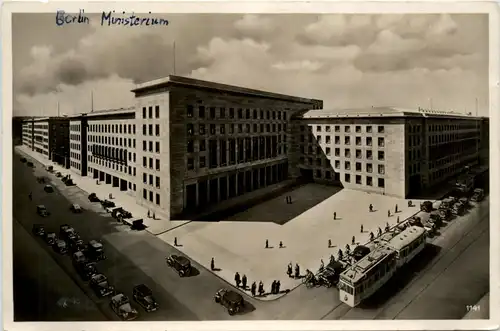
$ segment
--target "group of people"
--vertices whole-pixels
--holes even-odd
[[[266,249],[271,248],[269,245],[269,241],[267,238],[265,242],[265,247]],[[279,248],[284,248],[283,242],[281,240],[279,243]]]
[[[265,294],[264,285],[262,281],[259,282],[258,287],[256,282],[254,281],[250,287],[250,291],[252,295],[252,296],[256,296],[257,294],[261,296]],[[245,274],[241,277],[237,271],[234,278],[236,285],[237,288],[242,288],[243,290],[247,290],[247,284],[248,280]],[[270,294],[279,294],[281,284],[279,280],[275,280],[272,282]]]
[[[151,212],[149,209],[148,212],[147,217],[150,218],[151,218]],[[155,219],[156,219],[156,216],[154,211],[152,214],[152,218]]]
[[[296,263],[295,268],[295,272],[292,276],[293,271],[292,273],[293,267],[292,262],[290,262],[287,267],[287,274],[289,278],[300,278],[300,268],[298,264],[299,263]]]

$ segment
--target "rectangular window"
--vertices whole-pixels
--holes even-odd
[[[349,182],[348,183],[350,182],[350,174],[347,174],[346,172],[345,177],[345,182]]]
[[[378,165],[378,173],[381,174],[385,174],[385,166],[383,165]]]
[[[378,145],[379,147],[383,147],[385,146],[385,142],[383,137],[379,137],[378,140]]]
[[[143,107],[143,118],[147,118],[147,112],[146,107]]]
[[[157,175],[155,179],[156,184],[156,188],[160,188],[160,179]]]
[[[156,153],[160,153],[160,142],[155,142],[155,147],[156,147],[155,149]]]
[[[220,118],[224,119],[225,117],[225,108],[221,107],[220,110]]]
[[[156,170],[160,170],[160,160],[156,159],[158,160],[155,160],[156,164]]]
[[[384,161],[383,160],[385,159],[385,155],[384,151],[378,151],[378,160]]]
[[[160,118],[160,108],[157,104],[155,107],[155,116],[156,118]]]
[[[160,194],[157,193],[156,196],[156,204],[159,205],[160,205]]]
[[[199,162],[200,168],[202,168],[206,167],[206,158],[205,156],[201,156],[199,160],[200,160]]]
[[[204,124],[200,124],[199,127],[199,134],[201,135],[205,135],[205,126]]]
[[[205,118],[205,107],[203,106],[199,106],[199,118]]]
[[[143,183],[147,184],[147,174],[145,173],[143,173]]]
[[[362,182],[361,175],[356,175],[356,184],[362,184]]]
[[[192,118],[194,115],[194,110],[192,105],[188,105],[187,108],[187,116],[188,118]]]
[[[155,126],[155,132],[156,136],[159,136],[160,134],[160,126],[161,125],[157,124]]]
[[[384,126],[378,126],[378,133],[384,133],[385,131]]]
[[[372,131],[372,126],[367,126],[366,129],[367,134],[368,133],[372,133],[373,129]]]
[[[216,117],[216,108],[214,107],[210,107],[209,114],[210,112],[210,119],[215,119]]]
[[[382,178],[378,178],[378,187],[380,188],[384,188],[385,186],[385,180]]]
[[[187,169],[189,170],[193,170],[194,168],[194,159],[192,158],[188,158],[187,163]]]
[[[345,165],[343,166],[345,166],[345,170],[350,170],[351,166],[350,168],[350,162],[349,161],[345,161]]]
[[[206,140],[200,140],[199,143],[199,148],[201,152],[206,150]]]
[[[361,126],[356,126],[355,129],[356,133],[361,133]]]
[[[187,152],[189,153],[193,153],[194,151],[194,142],[193,140],[189,140],[187,143]]]
[[[145,189],[143,189],[143,198],[146,199],[147,199],[147,190]]]
[[[326,155],[329,156],[331,155],[331,148],[330,147],[326,147]]]

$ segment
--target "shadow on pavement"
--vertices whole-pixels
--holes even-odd
[[[430,263],[439,253],[441,251],[441,247],[428,243],[420,253],[409,263],[405,265],[383,286],[374,294],[359,305],[360,308],[367,309],[375,309],[382,306],[391,298],[403,289],[422,271],[427,267]]]

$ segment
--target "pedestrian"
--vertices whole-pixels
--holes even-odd
[[[264,285],[262,281],[260,281],[259,283],[258,292],[260,293],[258,294],[262,296],[265,291],[264,290]]]
[[[373,206],[371,203],[369,206],[369,211],[372,212],[373,210]]]
[[[255,296],[256,294],[256,290],[257,286],[255,281],[254,281],[251,286],[251,290],[252,296]]]
[[[320,263],[319,273],[320,271],[321,273],[324,269],[324,262],[321,258]]]
[[[330,259],[330,263],[331,263],[335,262],[335,258],[334,258],[333,254],[331,254]]]
[[[285,197],[286,203],[287,205],[289,203],[288,196]]]
[[[279,248],[283,248],[283,244],[281,240],[279,243]]]
[[[398,213],[398,206],[396,203],[395,208],[395,213]]]
[[[373,241],[374,237],[374,236],[373,232],[370,232],[370,241]]]
[[[363,229],[364,231],[363,226],[361,223],[360,232],[363,233]]]
[[[342,250],[340,249],[339,248],[338,255],[338,260],[342,260],[343,254]]]
[[[379,226],[378,228],[378,235],[379,237],[382,233],[382,230]]]
[[[247,287],[247,279],[246,275],[243,275],[242,280],[242,287],[245,291]]]
[[[398,215],[397,217],[397,223],[401,222],[400,221],[400,219]]]
[[[334,220],[336,220],[336,217],[337,215],[335,211],[333,215]]]
[[[346,243],[345,249],[346,251],[350,251],[350,246],[347,244]]]
[[[353,236],[352,239],[352,245],[355,245],[355,236]]]
[[[330,238],[328,241],[328,248],[331,248],[332,247],[332,243]]]
[[[290,262],[287,268],[287,274],[291,279],[292,275],[292,269],[293,267],[291,262]]]
[[[237,287],[239,288],[240,282],[241,284],[241,279],[239,274],[240,273],[236,272],[234,279]]]
[[[281,286],[279,279],[276,284],[276,289],[277,293],[275,294],[279,294],[280,292],[280,284]]]
[[[268,239],[266,239],[265,246],[266,249],[269,248],[269,244]]]
[[[388,210],[388,217],[392,216],[391,215],[390,210]]]
[[[299,278],[300,276],[300,268],[298,264],[296,264],[295,267],[295,278]]]
[[[148,210],[148,212],[147,217],[150,218],[151,217],[150,210]]]
[[[276,282],[274,279],[271,285],[271,294],[275,294],[276,286]]]
[[[153,212],[153,220],[157,219],[156,218],[155,212]]]
[[[412,202],[410,199],[408,202],[408,207],[412,207]]]
[[[212,256],[211,263],[211,270],[214,271],[215,269],[215,264],[214,259]]]
[[[292,204],[292,198],[293,197],[289,196],[289,203]]]
[[[177,237],[174,237],[174,246],[178,246],[178,244]]]

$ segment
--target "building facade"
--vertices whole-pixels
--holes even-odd
[[[22,125],[22,141],[23,145],[32,150],[34,150],[34,122],[32,118],[28,118],[30,119],[24,119]]]
[[[486,129],[482,118],[459,114],[422,110],[414,111],[385,107],[365,109],[355,109],[343,111],[309,111],[297,120],[298,126],[295,145],[299,148],[294,160],[302,176],[315,181],[336,184],[341,183],[344,187],[387,195],[402,197],[417,194],[428,188],[435,186],[460,173],[464,167],[478,164],[481,142],[482,131]]]
[[[159,209],[171,217],[212,205],[285,180],[289,171],[288,157],[291,151],[287,148],[290,137],[289,123],[292,116],[299,111],[322,107],[322,101],[289,96],[175,76],[138,85],[134,91],[136,98],[136,115],[139,132],[137,154],[139,162],[137,199],[142,204],[153,210]]]
[[[33,150],[49,158],[49,118],[38,118],[33,120]]]
[[[48,140],[49,142],[48,146],[49,152],[49,159],[66,168],[70,169],[70,123],[69,118],[65,117],[51,117],[48,122],[49,124]]]

